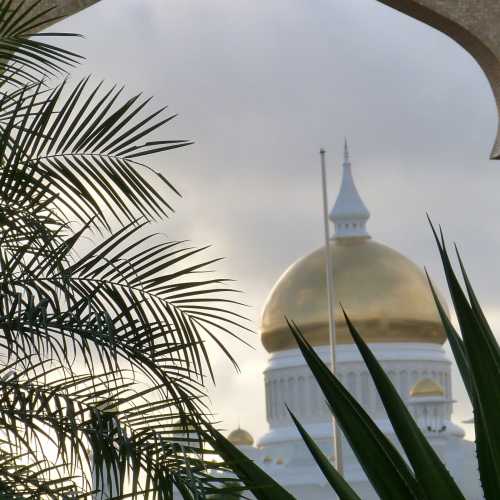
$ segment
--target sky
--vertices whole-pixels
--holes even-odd
[[[496,107],[486,78],[470,55],[444,35],[373,0],[210,0],[103,0],[96,5],[60,23],[58,29],[85,34],[85,39],[71,40],[69,45],[87,59],[73,74],[74,79],[90,74],[110,84],[125,84],[128,95],[154,96],[152,109],[166,105],[179,116],[165,128],[162,138],[193,139],[193,146],[165,154],[151,161],[182,192],[182,199],[171,197],[177,213],[158,229],[174,240],[189,240],[198,246],[211,245],[206,255],[225,259],[215,267],[220,276],[234,278],[249,307],[246,312],[255,331],[269,290],[289,264],[323,244],[319,149],[326,148],[331,202],[338,191],[344,136],[349,140],[355,180],[372,216],[367,227],[374,239],[387,244],[429,270],[435,282],[445,289],[443,274],[425,214],[443,226],[449,242],[457,241],[473,283],[495,331],[500,331],[500,229],[500,163],[488,160],[497,125]],[[216,386],[209,388],[212,404],[223,428],[230,430],[240,424],[258,437],[266,431],[263,375],[268,356],[255,333],[245,337],[252,347],[224,339],[238,361],[242,372],[238,375],[221,352],[213,348],[211,354],[216,371]],[[472,417],[455,370],[456,421]]]

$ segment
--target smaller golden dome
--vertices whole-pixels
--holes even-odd
[[[265,456],[263,460],[264,463],[268,463],[272,462],[272,457],[270,456]]]
[[[283,458],[279,458],[276,460],[276,464],[279,465],[283,465],[284,463],[284,462]]]
[[[229,434],[228,439],[233,445],[238,446],[253,446],[254,440],[250,433],[243,429],[239,428],[234,430]]]
[[[445,394],[443,387],[435,381],[429,378],[425,378],[419,380],[411,389],[409,393],[411,397],[443,397]]]

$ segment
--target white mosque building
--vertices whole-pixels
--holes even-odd
[[[451,362],[443,348],[446,338],[425,275],[418,266],[395,250],[373,240],[366,228],[370,214],[354,185],[348,151],[346,146],[341,188],[329,217],[336,228],[329,253],[333,266],[336,302],[341,302],[351,319],[382,365],[406,402],[426,436],[445,463],[468,500],[482,500],[477,472],[474,443],[464,439],[465,434],[462,428],[452,422],[453,402],[451,379]],[[263,309],[261,328],[261,340],[269,355],[268,365],[264,372],[266,413],[269,429],[256,443],[248,432],[238,429],[229,434],[229,439],[298,499],[323,500],[334,498],[334,494],[314,462],[286,411],[285,402],[327,455],[334,459],[332,417],[321,392],[297,347],[285,321],[285,316],[295,321],[326,363],[330,363],[329,329],[324,248],[319,248],[292,264],[279,279],[271,291]],[[396,442],[394,432],[366,367],[349,333],[342,315],[338,308],[336,313],[337,349],[337,375],[388,437]],[[363,500],[378,499],[344,437],[343,442],[343,458],[344,476]]]

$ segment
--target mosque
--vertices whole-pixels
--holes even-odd
[[[370,214],[355,186],[346,144],[344,158],[341,188],[330,215],[335,230],[330,252],[335,284],[336,303],[341,302],[353,322],[383,366],[425,434],[448,468],[468,500],[482,499],[477,471],[474,443],[465,439],[464,430],[452,421],[453,401],[451,378],[451,362],[443,348],[446,338],[425,275],[417,265],[395,250],[372,239],[367,230],[367,224]],[[264,373],[266,416],[269,429],[256,443],[249,433],[240,428],[229,434],[228,439],[298,499],[323,500],[334,498],[332,491],[313,460],[286,411],[285,404],[289,406],[327,456],[334,458],[332,419],[321,392],[298,349],[285,323],[284,315],[295,321],[326,363],[330,364],[329,326],[325,268],[325,248],[319,248],[292,264],[282,275],[272,289],[263,308],[261,324],[261,340],[270,357]],[[337,376],[362,405],[383,432],[401,449],[367,369],[351,338],[342,315],[337,307],[336,316],[337,346]],[[378,499],[355,456],[343,437],[342,448],[344,476],[363,500]]]

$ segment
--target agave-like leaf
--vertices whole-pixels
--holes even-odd
[[[500,479],[496,474],[491,454],[490,445],[484,434],[484,425],[481,419],[480,412],[477,408],[477,396],[473,382],[471,382],[471,376],[469,364],[463,343],[461,338],[451,323],[439,299],[432,283],[428,275],[427,275],[432,294],[455,359],[471,402],[473,406],[476,441],[476,453],[478,458],[480,478],[484,494],[486,500],[492,500],[497,497],[500,490]]]
[[[290,415],[294,423],[308,448],[325,477],[329,483],[336,492],[338,496],[339,500],[361,500],[360,498],[331,463],[308,433],[297,419],[293,413],[288,409]]]
[[[456,360],[473,406],[477,453],[480,477],[486,500],[492,500],[497,497],[500,490],[500,481],[499,468],[500,460],[499,433],[494,423],[495,414],[500,416],[500,406],[495,401],[497,389],[495,385],[487,382],[500,374],[500,355],[498,345],[477,299],[460,256],[458,256],[470,301],[469,303],[455,275],[447,252],[442,233],[439,237],[430,219],[429,220],[439,251],[463,338],[462,340],[455,331],[450,329],[449,319],[442,319]],[[485,383],[491,387],[484,387]]]
[[[456,254],[458,259],[462,275],[466,288],[469,299],[470,305],[477,317],[483,328],[487,333],[486,337],[490,342],[492,348],[500,353],[500,347],[492,330],[480,305],[467,273],[460,254],[456,245],[455,246]]]
[[[493,462],[489,443],[484,433],[484,425],[481,419],[480,412],[477,408],[476,394],[474,384],[470,381],[471,376],[470,372],[469,363],[462,340],[451,323],[440,302],[429,276],[427,276],[434,299],[445,331],[447,335],[453,354],[471,402],[473,406],[474,420],[476,439],[476,454],[478,458],[480,478],[484,494],[486,500],[491,500],[497,497],[500,490],[500,479],[496,474]]]
[[[380,430],[361,406],[349,393],[330,370],[323,362],[296,325],[288,322],[290,329],[307,363],[314,375],[338,423],[352,448],[371,483],[382,500],[422,499],[422,494],[420,488],[407,464],[390,441]]]
[[[220,455],[224,460],[225,465],[230,468],[254,495],[257,500],[292,500],[295,498],[289,493],[228,440],[218,431],[213,426],[208,426],[208,431],[206,434],[206,439]]]
[[[449,342],[463,381],[471,401],[476,397],[473,384],[470,379],[471,375],[470,372],[469,363],[463,342],[457,331],[456,331],[442,305],[428,274],[427,275],[429,285],[442,323]]]
[[[442,462],[417,425],[397,391],[371,351],[353,325],[344,310],[344,316],[350,332],[360,352],[371,375],[386,410],[395,432],[413,468],[418,482],[424,491],[427,498],[436,500],[444,498],[465,500],[455,482]]]

